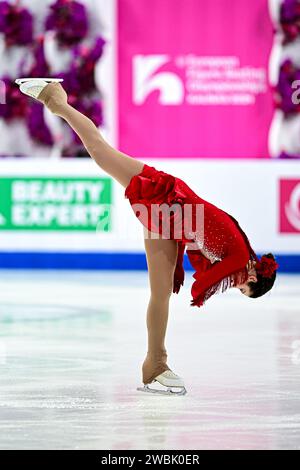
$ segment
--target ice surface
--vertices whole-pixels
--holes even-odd
[[[185,288],[179,295],[172,298],[167,344],[169,357],[168,364],[176,373],[184,378],[188,394],[182,397],[164,397],[135,391],[141,383],[141,366],[146,350],[145,314],[148,297],[148,285],[146,273],[135,272],[125,273],[107,272],[93,273],[71,272],[26,272],[0,271],[0,449],[200,449],[300,449],[300,279],[296,276],[281,276],[274,290],[261,299],[248,299],[234,289],[210,300],[203,309],[189,307],[191,278],[187,276]]]

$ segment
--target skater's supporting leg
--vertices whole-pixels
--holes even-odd
[[[148,268],[151,293],[147,313],[148,343],[148,352],[142,368],[144,384],[150,383],[154,378],[169,368],[167,364],[167,354],[165,346],[165,339],[168,320],[169,308],[169,302],[173,287],[173,279],[177,256],[177,242],[173,240],[156,239],[152,239],[148,236],[145,228],[145,244]]]
[[[107,143],[101,135],[98,129],[91,120],[70,106],[67,101],[67,94],[59,83],[49,84],[41,93],[38,98],[43,103],[55,114],[66,120],[80,138],[84,145],[90,155],[101,168],[119,182],[122,186],[127,187],[132,177],[141,172],[143,168],[144,163],[123,153],[116,150]]]
[[[167,365],[167,355],[164,343],[168,319],[169,307],[169,300],[172,293],[174,272],[177,258],[177,242],[173,240],[154,239],[148,238],[145,242],[151,291],[151,295],[147,312],[148,342],[148,353],[143,365],[143,380],[144,384],[150,383],[156,376],[169,369]],[[88,152],[100,167],[126,188],[132,177],[138,174],[142,171],[144,163],[114,149],[103,139],[99,131],[92,121],[67,104],[67,95],[60,84],[49,84],[38,97],[53,113],[65,119],[81,139]]]

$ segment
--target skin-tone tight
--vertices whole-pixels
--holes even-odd
[[[148,347],[146,357],[142,365],[142,379],[144,384],[150,383],[156,376],[169,369],[167,362],[167,354],[165,344],[165,339],[167,327],[169,310],[169,303],[173,286],[173,278],[177,257],[177,241],[158,238],[152,238],[148,230],[144,229],[144,241],[148,268],[150,289],[150,297],[147,312]],[[142,171],[144,164],[140,161],[114,149],[104,140],[99,131],[92,121],[69,105],[66,93],[60,84],[50,84],[40,94],[39,99],[51,111],[65,120],[78,135],[90,155],[101,168],[125,188],[127,187],[132,177],[138,174]]]

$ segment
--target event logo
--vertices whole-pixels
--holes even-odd
[[[158,72],[159,69],[170,61],[170,56],[166,55],[136,55],[133,59],[133,101],[136,105],[140,105],[144,103],[149,95],[156,90],[160,91],[158,102],[163,105],[179,105],[183,104],[185,91],[182,81],[178,75],[172,72]]]
[[[296,180],[280,180],[280,231],[282,233],[300,233],[300,180],[298,179]]]
[[[255,104],[257,96],[267,92],[267,81],[266,72],[263,68],[246,66],[242,66],[239,58],[235,56],[222,56],[218,57],[208,56],[197,56],[193,54],[173,56],[166,55],[137,55],[133,57],[133,103],[141,106],[152,92],[159,91],[158,103],[162,105],[216,106],[251,106]],[[172,70],[159,70],[166,65]]]

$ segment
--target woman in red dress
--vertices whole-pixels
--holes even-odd
[[[242,294],[254,298],[260,297],[270,290],[274,283],[278,266],[272,254],[268,254],[258,259],[246,236],[235,219],[227,213],[201,198],[191,190],[185,182],[178,178],[147,165],[140,161],[114,149],[104,140],[93,122],[69,105],[66,92],[60,84],[53,83],[34,90],[32,95],[47,106],[50,111],[67,121],[80,138],[91,156],[100,167],[122,185],[136,215],[145,227],[145,246],[149,275],[151,293],[147,312],[148,350],[142,368],[143,383],[149,391],[149,383],[156,382],[166,386],[168,394],[174,392],[173,384],[180,393],[185,393],[184,382],[167,366],[167,354],[165,346],[165,338],[168,319],[170,297],[173,292],[178,293],[184,280],[183,258],[185,250],[195,271],[191,292],[192,296],[191,305],[201,307],[214,294],[233,287],[239,289]],[[189,230],[183,230],[183,226],[186,221],[190,222]],[[169,220],[169,227],[163,229],[165,220]],[[162,211],[162,207],[175,209]],[[197,210],[200,206],[199,216],[197,219]]]

